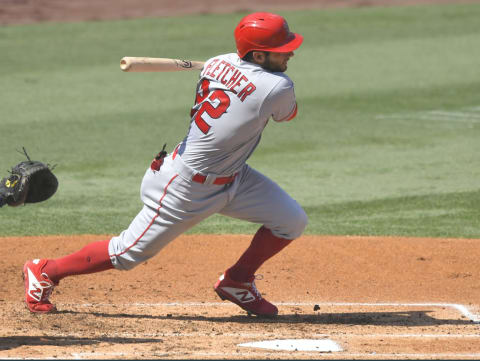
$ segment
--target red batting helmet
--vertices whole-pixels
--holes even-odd
[[[235,30],[234,33],[238,55],[242,58],[250,51],[254,50],[274,52],[289,52],[298,48],[304,39],[302,35],[290,32],[287,22],[282,16],[271,13],[263,12],[257,12],[246,16],[240,21]]]

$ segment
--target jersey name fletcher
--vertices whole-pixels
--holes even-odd
[[[243,102],[245,98],[254,92],[256,88],[255,86],[241,71],[225,60],[219,58],[215,58],[209,63],[202,72],[203,76],[212,78],[218,81],[233,93],[237,95],[239,99]]]

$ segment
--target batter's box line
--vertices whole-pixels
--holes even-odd
[[[461,304],[447,303],[320,303],[317,305],[332,306],[362,306],[369,307],[367,306],[376,307],[442,307],[455,309],[463,315],[474,323],[480,323],[480,316],[471,312],[466,306]],[[305,307],[311,304],[304,304]],[[285,306],[289,305],[285,302]],[[294,306],[294,304],[291,305]]]
[[[299,307],[304,306],[339,306],[352,307],[356,306],[373,307],[441,307],[454,309],[474,323],[480,324],[480,316],[470,311],[467,306],[461,304],[449,303],[387,303],[383,302],[379,303],[327,302],[280,302],[275,304],[279,306],[295,306]],[[208,307],[237,306],[231,303],[213,302],[172,302],[170,303],[128,303],[116,304],[116,306],[131,307],[129,306],[140,307]],[[112,306],[112,304],[93,303],[77,304],[71,304],[65,303],[62,305],[70,305],[86,307],[105,307]]]

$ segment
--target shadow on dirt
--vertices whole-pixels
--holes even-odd
[[[0,337],[0,351],[7,350],[23,346],[79,346],[92,345],[102,343],[124,344],[153,343],[164,342],[160,339],[142,338],[103,337],[94,337],[90,338],[86,337],[74,337],[70,336],[66,337],[48,336],[11,336],[9,337]]]
[[[397,312],[369,312],[347,313],[328,313],[279,315],[273,318],[262,317],[246,315],[222,316],[206,316],[191,314],[173,314],[160,315],[138,314],[130,314],[122,313],[114,314],[94,312],[80,312],[63,310],[58,312],[64,314],[90,315],[95,317],[114,318],[137,319],[168,320],[217,322],[220,323],[226,322],[243,323],[265,323],[288,324],[328,324],[351,325],[403,326],[408,327],[424,326],[447,325],[470,325],[473,321],[466,319],[438,319],[430,316],[429,313],[434,312],[429,310],[419,311]]]

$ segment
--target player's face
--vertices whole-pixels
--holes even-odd
[[[284,53],[270,52],[266,53],[265,61],[262,66],[267,69],[274,72],[285,72],[287,69],[287,64],[290,58],[294,55],[293,51],[291,52]]]
[[[289,59],[294,55],[293,51],[291,52],[282,53],[272,52],[254,51],[253,56],[253,61],[258,64],[262,66],[263,68],[273,72],[285,72],[287,68],[287,64]]]

